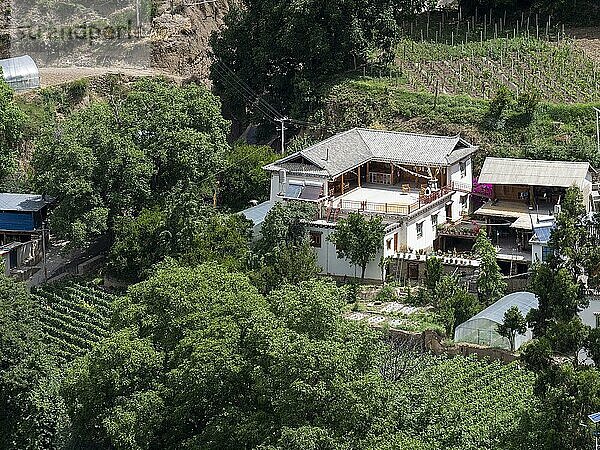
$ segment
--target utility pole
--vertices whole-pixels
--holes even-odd
[[[281,123],[281,154],[284,155],[285,153],[285,130],[286,130],[285,126],[285,122],[290,119],[286,117],[282,117],[282,118],[277,120]]]
[[[597,150],[599,154],[600,152],[600,109],[593,107],[593,108],[596,113],[596,122],[597,140]]]
[[[44,278],[44,282],[47,282],[48,278],[47,268],[46,253],[46,225],[44,221],[42,224],[42,242],[43,262]]]

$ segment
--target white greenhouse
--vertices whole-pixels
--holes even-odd
[[[40,77],[39,70],[35,62],[29,55],[0,60],[0,66],[2,69],[2,77],[14,91],[23,91],[40,87]]]
[[[524,317],[530,310],[538,307],[538,301],[534,294],[527,292],[516,292],[503,297],[470,319],[461,324],[456,327],[454,338],[455,342],[463,342],[498,348],[510,349],[510,345],[508,340],[497,333],[497,326],[503,322],[505,312],[513,306],[517,306]],[[525,334],[516,336],[515,343],[515,349],[532,339],[531,329],[528,329]]]

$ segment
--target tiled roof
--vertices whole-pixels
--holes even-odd
[[[360,128],[355,128],[333,136],[323,141],[265,167],[268,170],[278,170],[288,164],[301,160],[303,165],[313,165],[313,172],[325,173],[332,178],[370,160],[408,164],[438,166],[446,167],[472,154],[477,149],[458,136],[450,137],[386,131]]]
[[[539,186],[552,187],[569,187],[575,185],[581,187],[591,169],[590,164],[586,162],[549,161],[487,157],[484,163],[478,181],[483,184]]]

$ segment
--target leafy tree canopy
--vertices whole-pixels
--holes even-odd
[[[352,264],[361,267],[361,279],[364,279],[366,268],[369,262],[373,261],[377,254],[383,248],[384,228],[380,217],[373,217],[368,219],[359,213],[350,213],[347,218],[341,219],[337,222],[335,231],[327,238],[335,244],[337,253],[340,258],[345,258]]]
[[[204,88],[194,84],[181,87],[161,79],[143,79],[129,86],[115,85],[107,101],[96,101],[47,130],[38,143],[33,162],[35,188],[60,200],[51,217],[53,230],[60,236],[72,239],[72,246],[84,246],[96,237],[112,229],[116,218],[122,216],[136,216],[145,207],[151,207],[164,201],[165,197],[176,190],[186,192],[193,190],[202,193],[211,186],[210,177],[224,165],[226,148],[227,122],[220,116],[220,105],[217,99]]]
[[[517,306],[512,306],[505,312],[502,323],[497,328],[498,334],[508,339],[510,344],[511,351],[515,351],[515,339],[518,334],[525,334],[527,327],[527,323],[525,319]]]
[[[229,273],[223,267],[205,264],[191,269],[164,262],[150,279],[132,287],[116,308],[114,324],[118,331],[76,364],[70,371],[65,384],[66,399],[70,412],[77,417],[74,424],[77,437],[92,445],[138,448],[253,448],[263,445],[285,446],[289,442],[301,443],[318,435],[332,442],[358,445],[378,424],[383,411],[388,411],[385,383],[378,372],[377,357],[381,344],[376,335],[363,326],[341,319],[344,292],[327,281],[311,281],[273,291],[267,299],[260,295],[244,275]]]
[[[222,172],[219,182],[219,191],[221,199],[224,205],[235,210],[241,210],[248,207],[251,200],[262,202],[269,199],[271,174],[263,170],[264,166],[278,159],[280,155],[276,154],[270,146],[255,146],[238,143],[227,153],[227,168]]]
[[[480,259],[479,273],[477,279],[477,289],[479,298],[482,303],[489,306],[503,296],[507,285],[503,278],[498,264],[496,258],[496,250],[487,236],[484,229],[480,230],[473,247],[473,251]]]
[[[392,56],[392,48],[398,28],[398,22],[409,17],[422,10],[427,2],[423,0],[386,0],[382,1],[364,0],[341,0],[336,2],[263,0],[245,0],[241,8],[233,8],[225,18],[226,28],[219,34],[213,36],[212,47],[217,60],[211,70],[211,77],[219,94],[233,115],[243,121],[246,111],[240,86],[231,80],[230,69],[247,85],[261,95],[281,113],[302,117],[303,113],[315,106],[321,95],[321,84],[330,80],[333,76],[362,65],[374,50],[381,52],[381,61],[388,62]]]
[[[23,134],[23,130],[27,121],[27,117],[14,102],[12,90],[4,80],[0,76],[0,181],[4,180],[5,177],[14,170],[16,163],[17,145]]]

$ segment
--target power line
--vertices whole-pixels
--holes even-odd
[[[236,83],[254,100],[258,102],[271,113],[271,114],[279,119],[283,118],[282,114],[259,95],[230,68],[220,59],[216,59],[215,62],[220,65],[221,71],[225,70],[232,80]]]
[[[231,87],[234,91],[242,96],[246,101],[248,103],[263,114],[266,118],[273,122],[280,120],[273,116],[272,113],[259,103],[256,103],[255,99],[249,96],[249,94],[238,85],[234,84],[234,83],[227,74],[223,72],[223,69],[217,68],[215,65],[214,69],[221,79]]]

